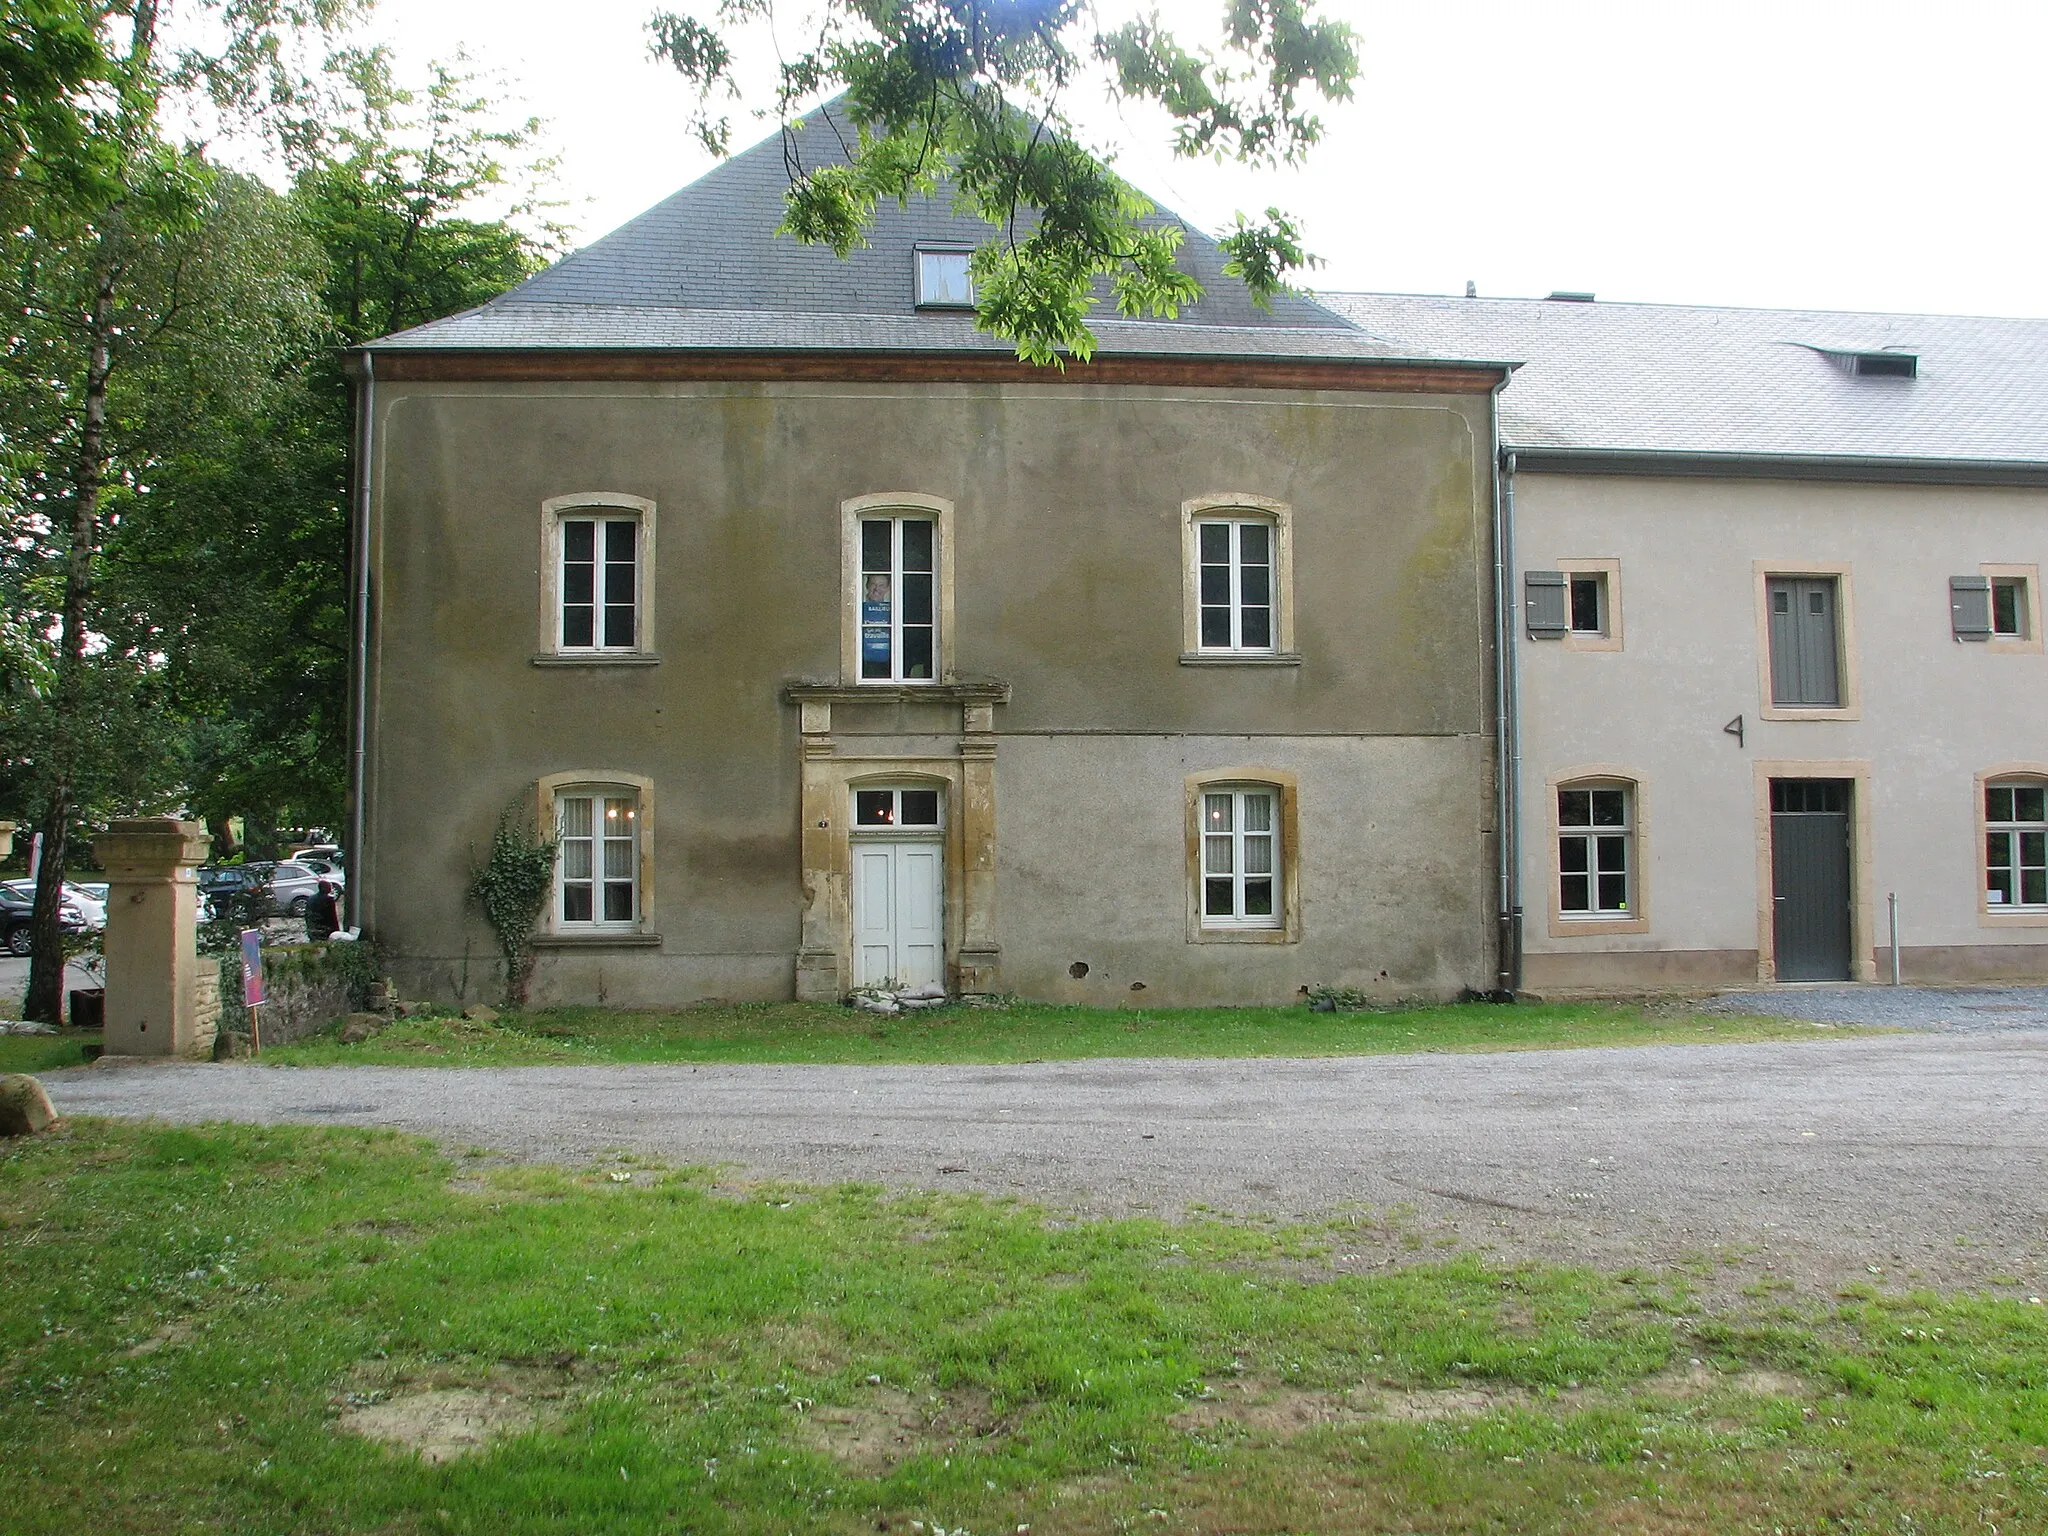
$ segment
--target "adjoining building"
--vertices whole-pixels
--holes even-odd
[[[1544,301],[1331,294],[1325,301],[1392,346],[1523,361],[1501,404],[1502,464],[1521,605],[1513,644],[1524,984],[1534,990],[1706,987],[1766,980],[1891,979],[1893,898],[1906,981],[2048,979],[2048,659],[2042,652],[2041,570],[2048,561],[2048,322],[1966,318]]]
[[[403,985],[432,996],[478,995],[493,986],[493,947],[463,893],[502,809],[519,805],[562,839],[534,999],[631,1004],[837,996],[858,985],[911,984],[1099,1003],[1278,1003],[1314,983],[1437,996],[1500,984],[1494,402],[1508,368],[1380,341],[1306,298],[1257,309],[1199,233],[1182,252],[1208,296],[1171,323],[1099,319],[1094,363],[1035,370],[974,328],[966,254],[990,232],[940,198],[881,210],[869,245],[845,260],[776,236],[787,172],[771,139],[490,305],[374,343],[361,354],[356,775],[350,895]],[[829,160],[831,136],[812,129],[805,153]]]

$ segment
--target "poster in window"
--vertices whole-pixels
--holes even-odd
[[[862,602],[862,661],[886,664],[891,660],[891,605],[887,597],[877,600],[871,596]]]

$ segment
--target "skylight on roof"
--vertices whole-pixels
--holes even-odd
[[[1813,346],[1813,350],[1843,372],[1853,377],[1916,379],[1918,370],[1918,355],[1912,352],[1892,349],[1865,351]]]
[[[972,309],[975,303],[970,267],[971,252],[964,250],[936,250],[918,249],[916,253],[916,303],[919,308]]]

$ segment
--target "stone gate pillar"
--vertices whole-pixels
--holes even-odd
[[[109,1055],[202,1056],[210,1049],[214,1021],[200,1009],[196,939],[199,893],[193,870],[205,859],[211,844],[203,823],[166,817],[116,820],[93,843],[93,851],[110,884],[104,945],[106,961],[105,1052]]]

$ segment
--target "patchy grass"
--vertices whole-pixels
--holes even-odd
[[[1658,1044],[1736,1043],[1838,1036],[1862,1031],[1775,1019],[1702,1014],[1682,1007],[1584,1004],[1451,1005],[1378,1012],[1315,1013],[1301,1006],[1279,1008],[1120,1010],[1017,1003],[1007,1007],[955,1005],[890,1019],[834,1005],[787,1003],[707,1006],[667,1012],[564,1008],[505,1014],[495,1025],[448,1018],[402,1021],[367,1043],[346,1047],[331,1033],[264,1052],[263,1061],[287,1065],[388,1064],[467,1066],[590,1063],[998,1063],[1116,1057],[1304,1057],[1440,1051],[1469,1052]]]
[[[619,1160],[580,1171],[453,1162],[409,1138],[340,1130],[150,1127],[91,1122],[0,1150],[0,1501],[11,1536],[80,1531],[563,1533],[1015,1531],[1787,1532],[2043,1530],[2048,1518],[2048,1312],[2024,1295],[1756,1299],[1713,1312],[1679,1278],[1488,1266],[1471,1255],[1405,1268],[1386,1263],[1390,1219],[1353,1211],[1321,1225],[1058,1221],[1031,1207],[964,1197],[720,1184],[706,1176]]]
[[[65,1031],[55,1036],[0,1036],[0,1075],[19,1073],[38,1073],[79,1065],[85,1061],[85,1047],[88,1043],[97,1044],[102,1037],[98,1030]]]

